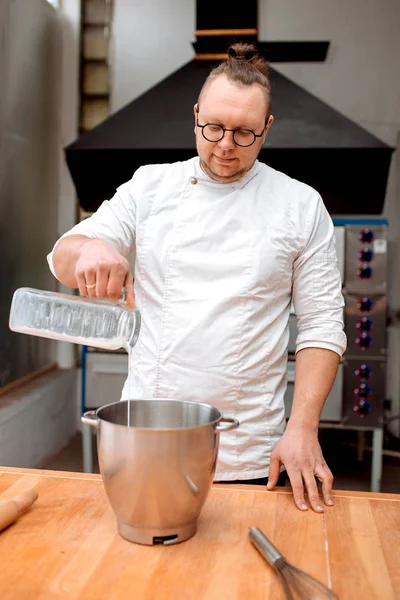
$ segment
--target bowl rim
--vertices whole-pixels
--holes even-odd
[[[150,398],[124,399],[104,405],[96,409],[95,413],[99,422],[107,423],[126,430],[144,431],[150,433],[186,431],[217,425],[223,417],[221,411],[213,405],[207,403],[176,399],[172,398],[164,398],[159,397],[155,398]],[[145,427],[141,427],[133,425],[118,424],[101,417],[101,411],[115,405],[120,405],[121,403],[136,402],[144,403],[149,401],[159,403],[167,402],[170,403],[176,402],[177,403],[189,405],[196,405],[208,410],[211,408],[217,412],[219,416],[215,419],[203,424],[184,427],[163,427],[157,428]]]

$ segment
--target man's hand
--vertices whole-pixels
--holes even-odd
[[[79,249],[79,257],[77,260],[75,268],[75,276],[81,295],[93,298],[106,298],[116,302],[121,298],[122,287],[126,288],[126,301],[129,308],[134,308],[135,306],[133,283],[133,279],[128,261],[108,242],[98,239],[90,239],[82,244]]]
[[[305,484],[310,504],[314,511],[323,512],[315,477],[322,483],[322,493],[325,504],[329,506],[333,505],[331,494],[332,490],[333,476],[323,457],[321,448],[318,440],[317,431],[305,427],[291,426],[289,422],[286,430],[272,452],[269,473],[268,489],[274,487],[277,481],[281,463],[285,466],[293,491],[295,503],[300,510],[308,510],[304,497],[304,484]]]

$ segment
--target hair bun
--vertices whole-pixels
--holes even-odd
[[[234,42],[227,50],[227,57],[218,66],[214,67],[205,82],[200,93],[199,99],[203,93],[205,88],[217,77],[222,75],[232,82],[240,85],[249,86],[256,84],[260,86],[265,96],[266,111],[267,119],[271,110],[271,88],[268,76],[269,66],[268,61],[260,54],[256,43]]]
[[[250,61],[258,55],[257,49],[247,44],[235,44],[229,47],[228,54],[229,58],[241,60]]]

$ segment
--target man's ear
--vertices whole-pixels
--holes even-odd
[[[193,108],[194,116],[194,133],[196,133],[196,121],[199,110],[199,106],[198,103],[196,103]]]
[[[264,135],[262,139],[262,143],[264,143],[265,140],[268,132],[274,120],[274,116],[272,115],[270,115],[264,129]]]
[[[268,119],[266,126],[266,130],[268,133],[269,128],[270,128],[274,121],[274,116],[271,114]]]
[[[261,143],[262,145],[265,141],[265,139],[267,136],[268,131],[274,121],[274,118],[271,114],[268,118],[268,120],[265,125],[264,130],[264,134],[262,138],[261,139]]]

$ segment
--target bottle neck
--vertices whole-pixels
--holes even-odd
[[[119,334],[123,341],[123,347],[128,351],[135,346],[139,335],[141,320],[140,314],[137,309],[133,310],[124,309],[119,320]]]

